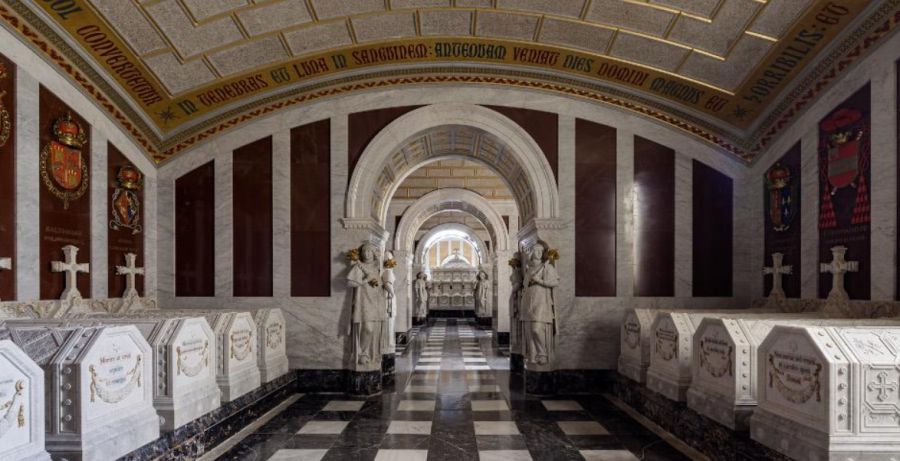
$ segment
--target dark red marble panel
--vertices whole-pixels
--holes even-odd
[[[579,119],[576,122],[576,175],[575,179],[576,193],[575,234],[576,296],[616,296],[616,290],[616,153],[616,132],[614,128]]]
[[[374,137],[384,128],[396,119],[405,114],[422,106],[417,105],[413,106],[403,106],[352,113],[348,117],[348,159],[351,175],[364,150]]]
[[[0,192],[0,257],[11,257],[12,265],[12,270],[0,270],[0,300],[16,300],[16,262],[15,258],[16,226],[15,216],[16,212],[15,196],[16,182],[15,155],[16,149],[16,99],[16,66],[4,56],[0,54],[0,145]]]
[[[801,189],[801,145],[798,141],[794,146],[768,169],[763,178],[764,222],[764,267],[772,267],[772,253],[779,252],[783,254],[783,264],[792,266],[792,275],[782,276],[783,288],[787,297],[799,298],[801,289],[801,208],[802,204]],[[764,289],[763,296],[767,296],[772,289],[773,279],[772,275],[764,275]],[[785,170],[788,174],[787,180],[783,179]]]
[[[88,189],[79,199],[70,201],[66,209],[63,201],[52,193],[37,171],[34,177],[36,181],[41,181],[39,197],[40,241],[40,299],[59,299],[65,287],[65,274],[50,272],[51,261],[64,261],[62,248],[67,245],[73,245],[79,248],[77,259],[79,263],[89,263],[91,259],[91,226],[90,213],[91,209],[89,183],[94,178],[82,177],[80,182],[88,181]],[[39,92],[39,140],[42,150],[54,139],[53,126],[56,121],[68,113],[81,127],[86,136],[86,141],[80,149],[81,162],[86,166],[86,171],[90,173],[90,144],[91,128],[85,120],[47,89],[41,86]],[[83,297],[87,298],[91,296],[91,274],[78,274],[77,287]],[[48,162],[48,179],[58,190],[64,190],[52,177]],[[70,159],[75,160],[78,155],[73,155]]]
[[[144,195],[144,189],[142,185],[139,189],[132,191],[136,194],[139,205],[139,218],[136,222],[142,227],[138,230],[122,227],[110,226],[108,237],[108,253],[109,269],[108,275],[109,297],[120,297],[124,292],[126,285],[126,276],[116,275],[116,266],[125,265],[125,253],[133,253],[137,255],[136,262],[137,267],[144,267]],[[117,179],[120,170],[124,167],[138,168],[127,159],[113,144],[108,143],[108,208],[107,217],[112,223],[116,205],[114,199],[117,189],[120,185]],[[136,280],[136,288],[140,294],[144,295],[144,277],[138,276]]]
[[[331,295],[331,241],[331,185],[330,164],[331,160],[330,139],[330,122],[328,119],[293,128],[291,134],[291,295],[297,297],[322,297]]]
[[[675,210],[675,153],[673,149],[639,137],[634,138],[634,181],[635,251],[634,296],[674,297]]]
[[[871,87],[868,83],[822,119],[819,124],[819,194],[820,198],[819,221],[819,263],[829,263],[833,260],[831,248],[837,246],[847,246],[845,258],[849,261],[858,261],[858,272],[845,274],[845,287],[851,299],[870,299],[871,273],[871,158]],[[820,272],[818,282],[818,296],[825,299],[832,287],[832,275]]]
[[[733,179],[698,161],[693,160],[693,205],[692,209],[693,235],[693,296],[698,297],[731,297],[733,292]]]
[[[553,113],[520,108],[501,106],[486,106],[508,117],[519,125],[534,139],[545,155],[554,173],[554,177],[558,180],[558,115]]]
[[[210,161],[175,180],[175,222],[176,296],[186,297],[215,296],[215,187],[214,162]]]
[[[272,178],[272,137],[267,137],[237,149],[233,153],[233,209],[234,231],[233,247],[234,261],[234,297],[246,296],[265,297],[273,295],[273,201]]]

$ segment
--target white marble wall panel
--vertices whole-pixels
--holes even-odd
[[[693,162],[691,158],[676,151],[675,166],[675,230],[674,293],[676,297],[683,298],[692,296],[693,290],[693,233]]]
[[[233,209],[233,150],[228,150],[217,155],[214,167],[215,207],[215,262],[216,266],[215,275],[215,295],[219,298],[233,297],[234,277],[234,270],[233,232],[234,228]]]
[[[871,85],[872,96],[871,119],[872,126],[871,141],[872,150],[871,163],[871,246],[872,250],[871,300],[894,300],[897,266],[897,151],[897,103],[896,66],[881,66],[872,76]]]
[[[635,231],[636,219],[634,213],[634,136],[632,132],[626,129],[617,129],[616,134],[616,163],[617,167],[616,184],[617,203],[616,208],[616,295],[621,298],[630,298],[634,296]],[[574,204],[574,190],[572,199]]]
[[[109,261],[107,247],[108,249],[109,220],[107,192],[108,182],[108,142],[103,132],[92,132],[90,140],[91,161],[90,170],[89,196],[91,201],[90,215],[91,225],[91,242],[92,248],[90,264],[91,278],[91,296],[97,298],[104,298],[109,297],[107,276],[110,265],[122,265],[125,261]],[[112,293],[114,297],[119,297],[122,293]]]
[[[276,297],[289,297],[291,293],[291,165],[290,130],[281,130],[273,135],[273,170],[272,174],[273,192],[273,292]]]
[[[39,82],[25,71],[19,69],[17,73],[16,150],[16,253],[12,265],[16,271],[16,295],[19,300],[39,299],[39,190],[40,186],[39,165],[39,112]],[[0,40],[5,31],[0,28]]]

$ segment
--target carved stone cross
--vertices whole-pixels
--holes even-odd
[[[65,289],[62,294],[61,299],[70,299],[74,297],[82,297],[77,287],[77,273],[90,273],[90,265],[87,263],[77,264],[77,254],[79,250],[76,246],[67,245],[62,248],[65,257],[65,261],[51,261],[51,272],[66,272]]]
[[[844,300],[849,298],[844,285],[844,277],[847,272],[858,272],[859,268],[858,261],[847,261],[845,258],[847,247],[843,246],[836,246],[831,248],[833,259],[831,263],[820,263],[820,273],[831,273],[833,277],[832,286],[828,296],[829,299],[837,299]]]
[[[889,396],[898,390],[898,382],[889,381],[887,373],[882,371],[878,373],[876,381],[868,384],[867,387],[870,392],[878,392],[877,399],[881,402],[887,401],[886,400],[891,397]]]
[[[771,274],[773,277],[773,282],[772,289],[769,294],[769,297],[774,298],[785,298],[785,294],[783,290],[782,280],[784,275],[792,275],[792,265],[783,265],[783,254],[777,252],[772,254],[773,263],[772,267],[764,267],[763,270],[764,274]]]
[[[126,285],[123,297],[128,297],[132,294],[137,294],[136,285],[136,275],[144,275],[144,267],[136,267],[136,259],[137,255],[133,253],[126,253],[125,256],[126,266],[116,266],[116,275],[126,275]]]

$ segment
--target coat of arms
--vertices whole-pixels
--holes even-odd
[[[88,167],[82,156],[81,149],[88,139],[81,126],[68,113],[55,121],[52,129],[54,138],[41,150],[40,167],[42,179],[45,185],[54,196],[63,201],[64,209],[68,208],[70,202],[78,199],[84,195],[88,188]]]
[[[768,193],[766,198],[768,215],[771,226],[777,232],[782,232],[788,230],[796,213],[796,209],[794,203],[795,198],[794,183],[790,169],[779,163],[777,163],[767,171],[765,176],[766,186]]]
[[[7,93],[4,91],[0,91],[0,147],[3,147],[8,141],[10,137],[12,126],[12,122],[10,114],[4,105],[3,100]],[[4,63],[0,62],[0,80],[8,77],[7,69]]]
[[[820,228],[836,228],[840,219],[849,219],[851,224],[863,224],[869,222],[869,199],[866,181],[869,165],[869,148],[866,135],[867,121],[859,110],[848,108],[841,108],[821,123],[824,162],[825,166],[822,172],[826,188],[822,201],[823,211],[820,216]]]
[[[142,230],[142,226],[140,223],[140,204],[137,192],[143,186],[143,181],[142,174],[135,168],[131,166],[124,166],[119,169],[117,176],[118,185],[113,194],[112,199],[112,219],[110,222],[110,228],[114,230],[127,229],[131,229],[133,234],[139,234]]]

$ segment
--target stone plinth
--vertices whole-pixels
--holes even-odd
[[[801,461],[824,460],[885,461],[897,458],[900,451],[900,426],[897,421],[900,407],[900,327],[779,326],[774,327],[759,348],[758,407],[751,417],[750,436],[760,443]]]
[[[39,366],[10,340],[0,340],[0,459],[7,460],[40,461],[49,461],[49,454],[44,450],[45,443],[44,422],[45,418],[44,395],[44,374]]]
[[[45,387],[46,448],[55,459],[106,461],[120,457],[159,437],[159,419],[153,406],[151,348],[135,326],[57,328],[6,324],[6,330],[10,339],[25,351],[44,371]]]

